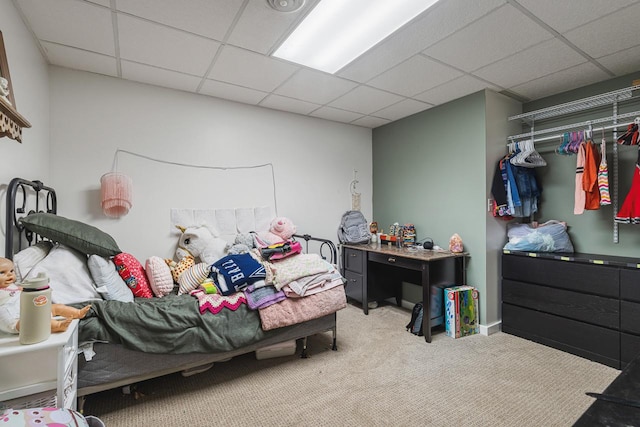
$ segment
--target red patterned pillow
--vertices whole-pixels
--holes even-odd
[[[144,269],[138,260],[132,255],[124,252],[114,256],[113,261],[120,276],[125,282],[134,295],[135,297],[152,298],[153,294]]]

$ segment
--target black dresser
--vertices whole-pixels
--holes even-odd
[[[564,255],[505,251],[502,256],[502,332],[515,335],[620,369],[632,361],[640,352],[640,259],[575,253]]]

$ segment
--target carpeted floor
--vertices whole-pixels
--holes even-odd
[[[310,359],[300,359],[298,355],[257,361],[252,353],[216,365],[208,371],[189,377],[176,374],[140,383],[136,387],[137,399],[117,389],[89,396],[85,404],[85,414],[99,416],[108,427],[161,425],[168,426],[405,426],[570,426],[593,401],[584,392],[601,392],[620,372],[591,361],[503,333],[454,339],[446,336],[444,331],[436,332],[430,344],[403,329],[411,316],[408,310],[389,305],[370,310],[367,317],[354,305],[338,312],[338,352],[330,351],[331,333],[322,334],[309,338]]]

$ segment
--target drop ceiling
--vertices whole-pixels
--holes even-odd
[[[16,6],[50,64],[339,122],[374,128],[486,88],[500,92],[522,101],[532,100],[640,70],[640,0],[442,0],[334,75],[317,71],[269,56],[319,0],[307,0],[299,11],[286,13],[275,11],[263,0],[14,0]]]

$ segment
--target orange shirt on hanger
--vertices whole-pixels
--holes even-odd
[[[600,160],[600,156],[596,146],[592,141],[588,141],[585,145],[585,155],[584,172],[582,177],[583,189],[585,192],[585,210],[596,210],[600,208],[600,194],[597,177]]]

